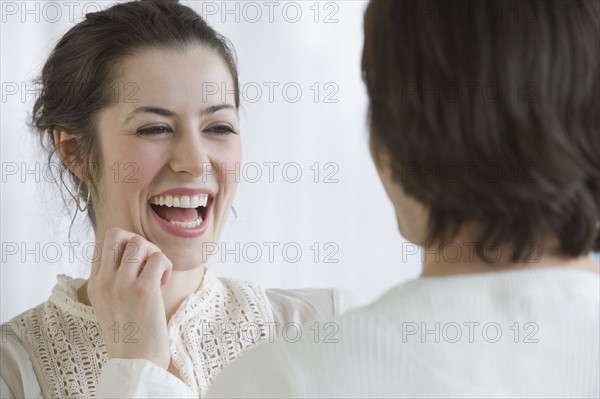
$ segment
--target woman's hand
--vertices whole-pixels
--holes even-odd
[[[172,263],[157,246],[138,235],[118,228],[112,228],[107,231],[103,239],[97,243],[96,250],[100,250],[100,256],[95,254],[91,275],[87,287],[88,295],[101,329],[107,348],[109,358],[124,358],[147,359],[167,370],[170,362],[169,343],[165,308],[160,287],[167,282],[172,270]]]

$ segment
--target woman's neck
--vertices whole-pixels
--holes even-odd
[[[192,293],[197,291],[200,287],[203,281],[206,270],[203,265],[194,269],[182,271],[178,270],[173,270],[168,282],[161,289],[167,320],[168,322],[184,300]],[[87,294],[87,280],[77,291],[79,301],[91,307],[92,305]]]

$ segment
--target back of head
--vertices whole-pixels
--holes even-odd
[[[449,1],[443,0],[397,1],[377,0],[370,3],[365,15],[365,42],[362,61],[363,75],[370,99],[369,115],[372,141],[376,153],[387,154],[394,180],[429,210],[428,242],[444,242],[451,238],[465,222],[476,221],[479,227],[477,236],[478,250],[486,242],[515,244],[513,260],[521,259],[524,246],[550,234],[558,239],[561,253],[576,257],[599,247],[600,149],[600,54],[597,47],[600,34],[600,1]]]

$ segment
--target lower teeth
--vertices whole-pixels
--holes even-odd
[[[202,222],[202,218],[200,216],[198,219],[191,221],[182,222],[174,220],[170,220],[169,222],[174,225],[181,227],[188,228],[194,228],[199,226]]]

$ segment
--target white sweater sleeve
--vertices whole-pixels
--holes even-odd
[[[194,398],[195,396],[192,390],[184,383],[172,374],[155,364],[147,360],[141,359],[131,359],[111,358],[106,364],[100,377],[96,393],[96,398]]]

